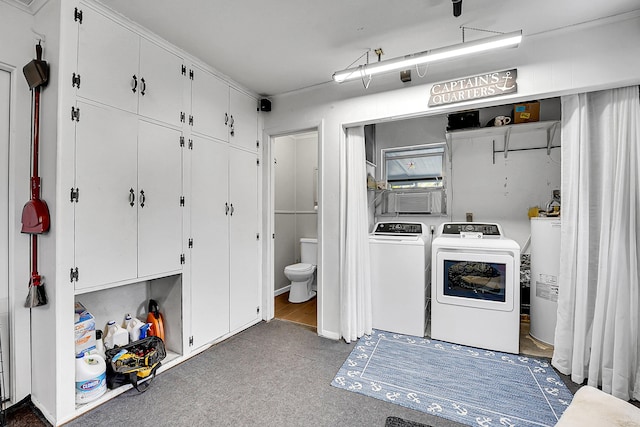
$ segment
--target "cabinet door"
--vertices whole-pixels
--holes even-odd
[[[230,143],[243,148],[249,149],[253,151],[257,151],[256,140],[257,142],[257,124],[258,120],[257,107],[257,100],[231,87],[230,92],[230,104],[229,108],[233,119],[233,135],[228,136]]]
[[[130,206],[131,190],[136,190],[136,138],[138,121],[134,115],[104,106],[100,107],[79,102],[80,118],[76,126],[76,186],[79,190],[78,202],[74,203],[75,217],[75,266],[80,270],[76,288],[86,288],[135,278],[137,271],[136,233],[137,225],[136,205]]]
[[[181,270],[180,256],[182,252],[182,212],[184,208],[180,206],[180,198],[182,194],[182,149],[180,145],[181,132],[166,127],[140,121],[138,140],[138,190],[136,199],[138,211],[138,277]]]
[[[184,88],[186,77],[182,75],[182,68],[183,62],[181,58],[159,46],[143,38],[140,42],[140,71],[139,114],[173,125],[180,126],[180,113],[185,111],[183,101]]]
[[[191,251],[191,318],[193,342],[193,350],[229,332],[229,255],[228,246],[229,242],[228,231],[228,146],[224,143],[195,137],[193,143],[193,150],[189,153],[191,157],[191,194],[189,199],[191,215],[191,236],[193,240],[193,247]]]
[[[77,91],[78,96],[90,99],[131,112],[137,112],[139,81],[138,64],[139,50],[139,36],[112,20],[85,6],[83,12],[83,22],[79,24],[78,67],[77,72],[81,77],[81,83]],[[134,76],[138,83],[138,88],[133,92]]]
[[[257,319],[259,315],[258,308],[260,304],[259,299],[259,246],[260,242],[257,237],[259,231],[258,204],[258,169],[256,155],[240,150],[229,148],[229,195],[233,213],[229,219],[230,287],[230,330],[233,331]]]
[[[224,141],[228,141],[228,128],[229,116],[228,112],[229,98],[229,86],[223,81],[219,79],[210,73],[194,66],[194,74],[192,82],[192,110],[193,122],[192,131]]]

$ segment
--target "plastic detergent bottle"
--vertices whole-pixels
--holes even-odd
[[[110,320],[107,324],[107,332],[104,338],[104,345],[107,350],[115,347],[116,346],[121,346],[125,345],[129,343],[129,335],[127,331],[120,326],[116,324],[115,320]]]
[[[95,400],[104,394],[107,388],[106,379],[106,365],[105,361],[100,355],[80,353],[76,355],[76,375],[75,380],[76,404],[83,404]]]
[[[145,324],[137,318],[133,317],[129,314],[125,315],[125,320],[123,326],[127,330],[129,334],[129,338],[131,342],[139,340],[141,338],[140,333],[140,328]]]

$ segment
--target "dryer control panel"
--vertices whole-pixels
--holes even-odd
[[[483,223],[443,223],[442,234],[445,235],[459,235],[463,233],[479,233],[485,236],[503,236],[499,224]]]
[[[396,235],[422,235],[423,233],[424,224],[420,223],[398,222],[380,222],[376,224],[373,234]]]

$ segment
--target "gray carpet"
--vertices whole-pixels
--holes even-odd
[[[437,427],[457,427],[461,424],[354,393],[332,387],[331,381],[355,345],[322,338],[306,327],[280,320],[274,320],[268,323],[263,322],[213,347],[183,363],[159,375],[145,393],[139,394],[132,389],[71,422],[67,426],[129,425],[157,427],[167,425],[182,426],[384,426],[389,416]]]

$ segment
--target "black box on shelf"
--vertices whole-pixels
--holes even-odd
[[[462,129],[480,127],[479,110],[470,110],[462,112],[450,114],[448,116],[448,122],[447,131],[457,130]]]

